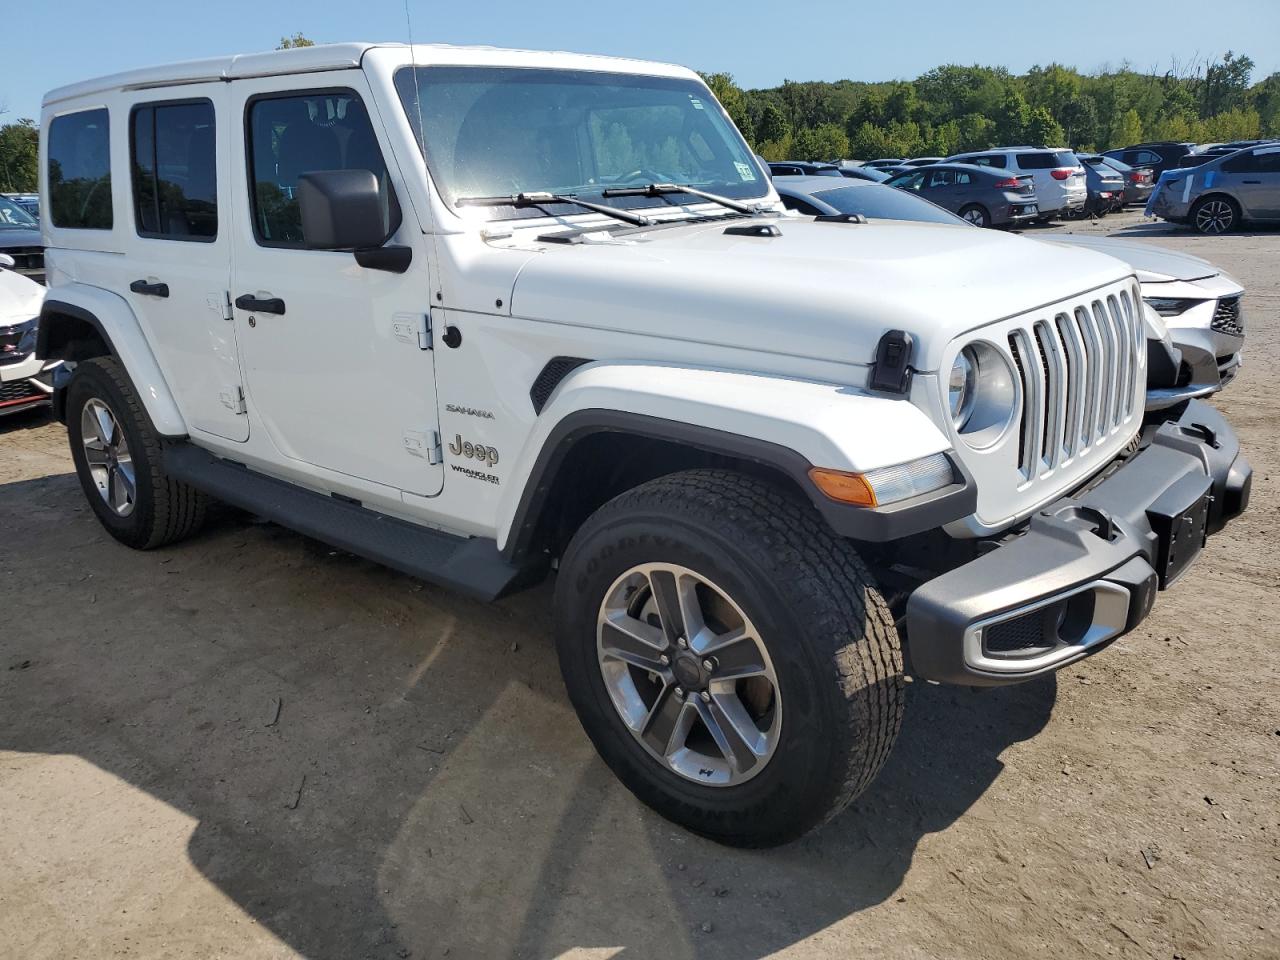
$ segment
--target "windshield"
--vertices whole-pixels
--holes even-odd
[[[38,228],[39,224],[30,214],[15,203],[6,198],[0,197],[0,228]]]
[[[451,205],[461,198],[506,196],[523,193],[575,194],[620,208],[690,203],[689,196],[600,198],[605,188],[660,183],[683,184],[735,199],[757,199],[766,196],[769,188],[746,144],[705,87],[691,79],[546,69],[426,66],[401,68],[395,76],[396,87],[437,188]],[[501,218],[545,216],[544,209],[493,208]]]
[[[966,222],[923,198],[905,193],[893,187],[870,184],[864,186],[849,186],[828,190],[814,191],[813,196],[844,214],[860,214],[870,219],[883,219],[968,225]]]

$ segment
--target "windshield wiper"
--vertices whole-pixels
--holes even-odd
[[[654,221],[648,217],[632,213],[605,205],[582,200],[575,196],[541,192],[527,192],[505,196],[469,197],[460,198],[456,201],[456,205],[531,207],[553,203],[561,203],[574,205],[609,216],[635,226],[651,226]]]
[[[605,189],[602,193],[602,197],[616,197],[635,196],[656,197],[676,193],[684,193],[699,197],[744,214],[755,215],[762,212],[758,205],[744,203],[686,185],[671,183],[656,183],[643,186]]]

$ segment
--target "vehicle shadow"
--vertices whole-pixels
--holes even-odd
[[[0,750],[78,756],[196,820],[186,853],[205,878],[291,948],[306,957],[557,957],[574,948],[599,949],[602,956],[763,957],[892,896],[924,838],[962,817],[1002,772],[1001,752],[1045,726],[1057,697],[1054,680],[986,692],[912,684],[903,734],[882,775],[845,815],[795,844],[764,852],[727,849],[679,830],[633,800],[597,758],[562,692],[551,636],[547,585],[488,607],[414,581],[275,527],[227,511],[195,541],[151,553],[129,552],[104,535],[83,506],[74,476],[0,485],[0,570],[24,562],[30,588],[11,596],[0,651],[0,668]],[[40,812],[15,808],[7,813],[17,828]],[[120,862],[120,871],[146,871],[146,859]]]
[[[31,429],[48,424],[52,418],[51,410],[48,404],[26,409],[0,416],[0,436],[13,432]]]

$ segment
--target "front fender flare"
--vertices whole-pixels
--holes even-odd
[[[58,285],[44,301],[38,329],[37,354],[46,360],[53,329],[59,321],[59,315],[72,317],[93,327],[116,359],[123,365],[158,434],[170,438],[185,437],[188,433],[185,421],[138,321],[127,301],[110,291],[80,283]]]
[[[807,474],[813,465],[858,473],[951,450],[950,441],[923,412],[907,401],[877,397],[844,385],[704,368],[686,368],[654,363],[591,363],[578,368],[560,383],[541,414],[513,472],[512,481],[500,507],[499,538],[508,556],[521,556],[534,536],[540,514],[570,449],[584,438],[598,432],[631,433],[771,467],[792,479],[839,535],[882,542],[930,529],[971,514],[976,506],[976,487],[954,454],[957,482],[937,492],[875,509],[840,504],[820,493]]]

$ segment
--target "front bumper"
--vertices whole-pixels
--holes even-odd
[[[0,364],[0,416],[21,411],[50,402],[53,391],[52,380],[52,371],[61,365],[61,361],[42,361],[33,354],[16,361]]]
[[[1017,682],[1049,673],[1099,650],[1140,623],[1150,611],[1158,591],[1172,584],[1189,567],[1207,538],[1248,507],[1252,470],[1231,428],[1214,408],[1192,400],[1178,418],[1148,429],[1144,448],[1078,496],[1064,498],[1035,514],[1022,532],[984,555],[922,585],[909,597],[906,619],[907,644],[913,675],[925,680],[983,686]]]

